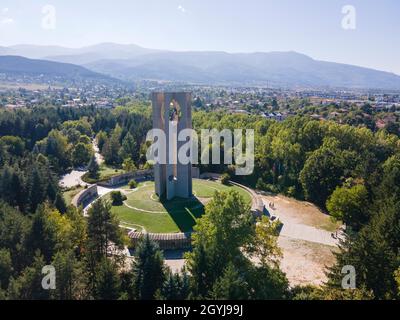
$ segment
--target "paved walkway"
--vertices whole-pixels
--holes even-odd
[[[283,227],[280,234],[281,236],[285,236],[291,238],[308,241],[328,245],[333,246],[337,246],[338,240],[333,238],[330,232],[323,230],[317,229],[317,228],[299,224],[291,224],[283,222]]]
[[[92,142],[92,146],[95,153],[95,156],[98,164],[100,165],[104,162],[104,158],[103,157],[100,153],[100,151],[98,147],[95,139],[93,139]]]
[[[69,173],[63,176],[61,180],[59,182],[60,186],[67,188],[71,188],[76,186],[79,185],[86,185],[86,183],[80,178],[88,171],[82,171],[74,170]]]
[[[280,235],[291,238],[296,239],[318,243],[331,246],[338,246],[339,240],[332,237],[331,232],[307,225],[285,213],[285,210],[280,208],[280,206],[275,204],[276,210],[271,213],[279,218],[283,225]],[[266,208],[267,208],[271,211],[269,208],[269,198],[262,197],[262,199]]]
[[[86,170],[74,170],[69,173],[63,176],[59,182],[59,183],[61,187],[70,188],[80,185],[82,186],[87,185],[81,178],[88,171]],[[103,156],[99,153],[99,149],[96,144],[95,139],[93,139],[92,144],[93,149],[95,153],[95,157],[98,164],[101,165],[104,161]]]

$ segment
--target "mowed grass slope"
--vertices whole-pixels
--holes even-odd
[[[127,195],[126,205],[112,207],[112,211],[118,216],[122,223],[138,225],[142,226],[146,231],[156,233],[166,233],[185,232],[192,231],[197,219],[204,213],[204,206],[197,198],[191,199],[182,199],[176,198],[171,201],[164,201],[160,202],[154,191],[154,182],[140,183],[138,188]],[[226,186],[216,182],[203,180],[194,179],[193,184],[193,188],[195,196],[206,200],[211,198],[216,191],[224,191],[235,190],[239,192],[247,202],[251,203],[251,195],[245,190],[236,186]]]

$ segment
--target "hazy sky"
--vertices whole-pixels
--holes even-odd
[[[297,51],[318,59],[359,65],[394,72],[400,75],[400,0],[349,0],[345,1],[333,0],[111,0],[0,0],[0,45],[10,45],[23,43],[70,46],[75,47],[103,42],[134,43],[145,47],[176,50],[218,50],[232,52],[275,51]],[[351,4],[356,10],[356,29],[345,30],[342,26],[342,7]],[[44,5],[53,5],[56,10],[55,29],[47,29],[42,26],[43,15],[42,10]]]

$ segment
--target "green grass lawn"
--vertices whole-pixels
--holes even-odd
[[[193,189],[196,196],[202,198],[209,198],[213,196],[216,190],[217,191],[226,191],[233,190],[238,191],[241,196],[245,199],[245,201],[251,202],[251,195],[244,189],[234,185],[231,185],[227,186],[213,181],[193,179]]]
[[[72,200],[74,197],[76,195],[81,191],[83,190],[83,187],[79,187],[63,192],[63,196],[66,204],[69,205],[71,204]]]
[[[120,206],[113,206],[112,211],[116,214],[123,224],[131,224],[143,226],[148,232],[159,233],[168,233],[192,231],[197,219],[204,213],[204,207],[198,199],[181,199],[177,198],[170,201],[166,201],[160,202],[154,192],[154,182],[140,183],[138,189],[128,194],[126,204],[134,208],[130,208],[124,205]],[[235,190],[241,194],[247,202],[251,202],[251,195],[245,190],[236,186],[225,186],[219,183],[210,181],[193,179],[193,189],[196,196],[202,198],[211,198],[214,194],[216,190],[222,191]]]
[[[102,164],[99,171],[100,175],[99,180],[101,180],[109,178],[113,176],[125,173],[126,172],[122,169],[116,169],[108,166],[104,164]]]
[[[87,183],[92,184],[97,182],[100,181],[106,180],[112,177],[118,175],[123,174],[126,172],[122,169],[118,169],[105,165],[107,164],[102,164],[100,167],[99,173],[99,177],[95,179],[89,177],[87,172],[82,176],[82,180]]]

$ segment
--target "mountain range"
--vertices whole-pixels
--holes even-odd
[[[95,72],[81,66],[73,64],[56,62],[52,61],[35,59],[31,59],[19,56],[3,55],[5,56],[0,56],[0,74],[4,74],[7,79],[11,79],[18,80],[23,79],[32,82],[48,83],[52,82],[67,83],[74,83],[76,84],[89,81],[99,83],[114,82],[115,80],[106,75]]]
[[[385,89],[400,89],[400,76],[395,74],[357,66],[316,60],[303,54],[295,52],[280,52],[232,53],[213,51],[187,51],[183,52],[149,49],[132,44],[128,45],[109,43],[103,43],[96,45],[79,48],[67,48],[56,46],[19,45],[7,47],[0,47],[0,55],[12,55],[63,63],[75,64],[95,72],[126,81],[145,80],[175,81],[202,84],[248,85],[273,86],[310,87],[374,88]]]

